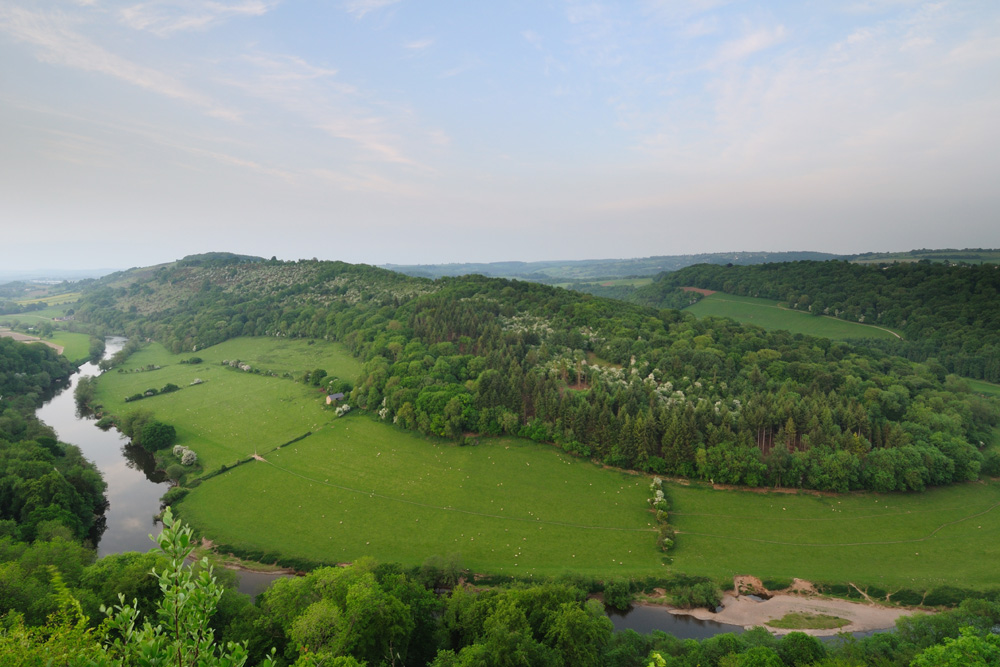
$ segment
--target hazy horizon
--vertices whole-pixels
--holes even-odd
[[[63,266],[85,269],[152,265],[207,251],[383,264],[415,264],[641,257],[764,249],[769,252],[800,250],[846,254],[931,248],[1000,247],[1000,86],[1000,4],[980,2],[881,0],[756,5],[728,0],[643,0],[636,2],[417,3],[410,0],[9,0],[0,5],[0,198],[0,270]]]

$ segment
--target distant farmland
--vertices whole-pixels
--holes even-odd
[[[738,296],[718,292],[707,296],[684,310],[699,317],[712,316],[729,318],[742,322],[756,325],[769,330],[786,330],[791,332],[842,340],[864,338],[898,338],[897,334],[887,329],[843,320],[827,316],[815,316],[809,313],[789,309],[779,306],[779,302],[766,299]]]

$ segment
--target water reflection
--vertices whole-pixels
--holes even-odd
[[[130,551],[147,552],[153,545],[148,536],[157,531],[153,517],[160,511],[159,499],[168,487],[162,483],[163,475],[136,473],[150,467],[148,461],[140,456],[127,454],[128,441],[115,430],[100,430],[91,417],[78,415],[73,393],[80,378],[98,376],[100,371],[96,364],[88,363],[83,365],[64,387],[50,400],[37,411],[38,417],[55,430],[60,441],[76,445],[100,470],[107,485],[108,509],[105,514],[106,527],[98,542],[98,556]],[[108,338],[105,356],[109,356],[121,349],[125,342],[125,338]]]
[[[655,630],[659,630],[683,639],[705,639],[725,632],[741,633],[745,631],[741,626],[724,624],[709,620],[701,620],[688,615],[676,615],[671,613],[664,607],[640,605],[632,607],[624,612],[608,609],[608,615],[617,631],[630,629],[642,634],[647,634]]]

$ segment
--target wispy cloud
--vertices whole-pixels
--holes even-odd
[[[217,24],[233,18],[263,16],[279,4],[280,0],[245,0],[238,2],[223,2],[208,0],[152,0],[122,8],[118,13],[119,19],[127,26],[134,29],[147,31],[163,36],[176,32],[207,29]]]
[[[190,88],[174,77],[158,70],[136,63],[109,51],[73,29],[73,22],[62,12],[34,12],[18,8],[0,8],[0,29],[20,41],[36,46],[38,57],[41,61],[57,65],[104,74],[163,96],[179,100],[203,109],[212,116],[228,120],[240,120],[240,114],[234,110],[219,104],[211,98]]]
[[[783,41],[786,35],[786,31],[783,25],[779,25],[773,28],[760,29],[733,40],[725,42],[719,49],[711,65],[716,66],[743,60],[759,52],[770,48]]]
[[[404,48],[413,51],[421,51],[433,45],[436,41],[432,38],[422,38],[424,39],[415,40],[404,44]]]
[[[343,6],[348,13],[352,14],[358,18],[363,18],[366,14],[398,3],[402,0],[347,0]]]

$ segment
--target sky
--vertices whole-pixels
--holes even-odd
[[[556,0],[0,0],[0,269],[119,268],[157,264],[199,252],[226,251],[292,260],[313,257],[374,264],[611,258],[748,250],[809,250],[838,253],[954,247],[1000,247],[1000,3],[994,1],[812,0],[749,2],[718,0],[635,0],[616,2]]]

